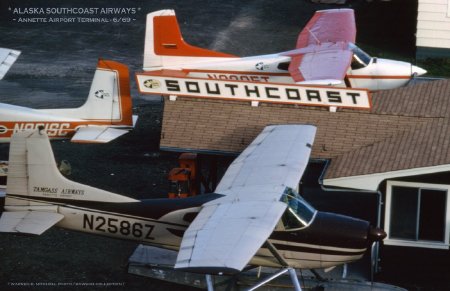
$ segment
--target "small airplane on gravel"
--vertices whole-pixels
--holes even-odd
[[[9,142],[12,135],[16,132],[33,129],[44,128],[51,139],[66,139],[71,138],[71,142],[86,143],[106,143],[126,133],[134,127],[137,117],[132,115],[132,102],[130,94],[130,87],[128,67],[120,63],[107,60],[99,60],[87,100],[81,107],[65,109],[34,109],[2,103],[0,103],[0,142]]]
[[[93,234],[137,241],[152,246],[178,251],[175,269],[190,272],[209,274],[234,274],[240,272],[249,265],[276,267],[290,272],[294,285],[299,286],[294,268],[308,269],[327,268],[358,260],[374,242],[382,241],[386,235],[382,229],[370,226],[369,222],[342,215],[318,211],[305,201],[296,191],[309,159],[317,127],[309,125],[275,125],[266,127],[256,138],[232,163],[213,193],[180,199],[154,199],[138,200],[68,180],[58,170],[47,134],[43,130],[23,131],[14,134],[11,143],[6,193],[0,197],[1,211],[0,232],[8,232],[39,235],[54,225],[64,228]]]
[[[272,83],[282,83],[312,85],[320,85],[367,89],[371,91],[390,89],[402,86],[408,83],[413,77],[425,74],[425,70],[406,62],[372,57],[355,45],[356,29],[353,9],[333,9],[317,11],[301,32],[298,37],[295,49],[289,51],[266,55],[243,57],[205,49],[189,45],[183,40],[174,10],[161,10],[147,14],[143,70],[147,72],[162,70],[176,70],[181,71],[189,77],[221,80]]]

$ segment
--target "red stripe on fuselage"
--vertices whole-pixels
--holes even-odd
[[[347,75],[346,77],[350,79],[410,79],[411,77],[412,76],[402,75]]]
[[[42,127],[50,138],[71,138],[79,127],[91,125],[109,125],[112,123],[96,122],[91,121],[79,122],[68,122],[60,121],[62,122],[54,121],[31,121],[27,122],[23,121],[18,121],[14,122],[0,122],[0,139],[9,139],[15,133],[20,131],[29,130],[34,130]]]

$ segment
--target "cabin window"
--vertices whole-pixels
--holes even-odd
[[[291,62],[282,62],[278,64],[277,68],[280,70],[288,71],[288,70],[290,63]]]
[[[365,67],[369,65],[372,59],[372,57],[365,52],[354,44],[350,44],[349,47],[352,51],[353,52],[353,56],[352,60],[351,67],[353,70],[358,69]]]
[[[353,56],[351,64],[351,69],[354,70],[361,69],[367,66],[357,58],[354,56]]]
[[[435,248],[448,248],[449,244],[450,220],[450,208],[448,195],[450,186],[446,185],[427,184],[404,182],[389,181],[387,185],[386,210],[385,221],[385,229],[388,233],[388,237],[385,241],[386,244]]]
[[[317,211],[308,203],[297,193],[291,188],[287,188],[285,192],[280,200],[288,205],[281,219],[283,225],[285,230],[289,230],[303,228],[309,225],[313,219],[314,216]]]

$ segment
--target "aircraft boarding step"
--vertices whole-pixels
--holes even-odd
[[[150,246],[139,245],[129,259],[128,273],[148,277],[182,285],[200,288],[201,289],[207,289],[207,283],[204,275],[185,272],[174,270],[174,267],[177,255],[177,251],[166,250]],[[330,273],[337,273],[334,271],[322,275],[328,280],[324,281],[319,281],[310,271],[302,270],[303,276],[297,269],[297,274],[302,290],[344,290],[401,291],[406,291],[406,289],[386,284],[350,278],[344,279],[338,278],[334,275],[330,279]],[[212,276],[214,286],[214,290],[246,290],[259,282],[263,279],[270,276],[279,271],[279,269],[271,268],[256,268],[241,273],[236,276]],[[257,290],[275,291],[276,290],[293,290],[293,284],[287,272],[285,275],[280,276],[261,287]]]

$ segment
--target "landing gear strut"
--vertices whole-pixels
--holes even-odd
[[[292,281],[293,285],[295,291],[302,291],[295,269],[291,268],[292,267],[288,267],[282,269],[278,272],[262,280],[247,290],[248,291],[252,291],[266,284],[280,276],[288,272]],[[211,275],[207,274],[206,277],[207,290],[210,291],[214,291],[214,287],[213,280]]]

